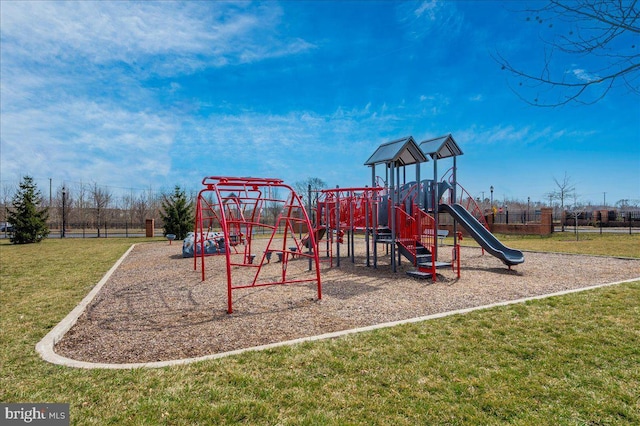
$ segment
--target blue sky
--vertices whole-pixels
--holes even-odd
[[[113,190],[170,190],[176,185],[195,190],[206,175],[278,177],[290,183],[317,176],[333,187],[370,185],[370,170],[363,164],[379,144],[411,134],[418,141],[451,133],[465,154],[458,158],[458,180],[474,196],[488,195],[493,184],[495,199],[545,200],[549,192],[557,189],[553,179],[570,176],[582,203],[614,203],[621,199],[640,200],[640,97],[615,87],[597,104],[546,108],[529,106],[510,89],[518,86],[491,56],[498,53],[524,69],[537,72],[544,62],[543,38],[567,29],[526,20],[525,2],[462,1],[434,2],[349,1],[187,2],[86,2],[1,1],[0,65],[1,79],[0,165],[2,186],[16,184],[25,173],[31,175],[47,195],[50,177],[55,188],[80,182],[107,185]],[[582,79],[594,64],[591,57],[556,57],[552,61],[553,68]],[[433,174],[430,163],[422,168],[422,176]],[[438,168],[443,171],[451,165],[443,161]]]

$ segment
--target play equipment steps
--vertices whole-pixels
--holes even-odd
[[[409,242],[398,242],[397,246],[402,255],[418,268],[417,270],[407,271],[407,275],[417,278],[432,278],[434,272],[432,253],[418,241],[411,241]],[[452,263],[435,261],[435,269],[446,267],[450,267]]]
[[[413,242],[409,243],[409,246],[399,242],[398,247],[402,255],[410,261],[415,265],[419,267],[425,267],[430,266],[432,258],[431,252],[419,242]]]
[[[389,243],[393,242],[392,237],[391,229],[387,227],[381,227],[376,230],[376,241],[380,243]]]

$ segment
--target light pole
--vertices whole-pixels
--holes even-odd
[[[492,210],[493,208],[493,197],[494,187],[492,186],[490,186],[491,199],[490,200]]]
[[[527,216],[526,221],[529,221],[530,213],[530,197],[528,197],[527,200],[528,200],[527,203]]]
[[[62,188],[62,225],[61,238],[65,238],[65,227],[66,229],[65,212],[66,192],[64,185]]]

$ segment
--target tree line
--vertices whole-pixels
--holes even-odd
[[[146,219],[150,218],[159,219],[159,210],[161,197],[150,191],[143,194],[127,194],[116,196],[106,188],[95,184],[80,184],[68,187],[62,186],[47,201],[37,189],[40,206],[48,208],[48,216],[47,225],[52,229],[63,229],[63,225],[70,230],[95,230],[99,237],[104,227],[117,228],[144,228]],[[11,207],[11,197],[5,196],[2,200],[2,221],[13,223],[8,217]]]
[[[183,239],[194,227],[195,193],[187,194],[177,185],[171,193],[156,193],[150,190],[138,195],[132,193],[116,196],[105,187],[94,184],[71,187],[61,186],[47,204],[32,177],[25,176],[16,191],[10,198],[5,190],[0,207],[0,233],[9,234],[12,242],[16,244],[38,242],[47,237],[52,229],[58,229],[62,238],[68,232],[81,233],[90,232],[98,237],[106,236],[107,229],[130,230],[144,230],[147,219],[153,219],[156,228],[162,228],[164,235],[173,234],[179,239]],[[512,220],[519,216],[522,221],[535,220],[537,211],[545,205],[558,208],[562,216],[573,214],[577,221],[578,215],[596,209],[578,203],[574,184],[565,172],[564,180],[554,179],[557,189],[548,194],[549,202],[509,200],[496,201],[479,197],[475,200],[482,209],[490,213],[502,213],[502,207],[511,212]],[[309,178],[292,185],[305,203],[315,204],[320,190],[326,188],[326,183],[317,178]],[[628,218],[635,217],[639,206],[632,200],[619,200],[615,206],[625,211]],[[276,222],[280,205],[265,205],[264,217]]]
[[[139,194],[129,193],[116,195],[106,187],[95,184],[78,184],[71,186],[62,185],[46,199],[31,177],[26,175],[14,191],[4,186],[0,207],[0,234],[10,232],[18,244],[23,238],[37,242],[49,235],[51,229],[58,230],[63,237],[68,233],[90,233],[99,237],[106,236],[107,229],[130,230],[140,230],[145,228],[146,219],[154,219],[156,227],[164,227],[163,202],[174,197],[175,193],[163,194],[149,190]],[[29,237],[20,236],[16,229],[26,230]],[[184,194],[186,204],[191,202],[188,197]]]
[[[18,244],[39,242],[48,237],[52,229],[57,230],[62,237],[80,233],[100,237],[107,236],[108,229],[121,231],[145,229],[147,219],[153,219],[156,228],[163,228],[163,235],[174,234],[178,240],[194,229],[195,193],[188,194],[177,185],[172,192],[157,193],[150,190],[143,193],[114,195],[108,188],[95,183],[70,186],[63,185],[50,194],[48,202],[43,196],[32,177],[24,176],[17,189],[13,190],[3,186],[0,202],[0,234],[8,235],[12,242]],[[325,187],[325,183],[316,177],[295,183],[296,192],[304,190],[304,195],[309,185],[316,191]],[[274,224],[279,213],[279,206],[267,205],[265,213],[273,218]]]

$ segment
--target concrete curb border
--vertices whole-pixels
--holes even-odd
[[[41,341],[36,344],[36,350],[44,360],[56,364],[74,366],[67,361],[78,362],[73,360],[63,357],[55,353],[54,348],[55,344],[61,340],[62,338],[75,324],[80,316],[85,310],[89,304],[96,296],[109,279],[134,248],[137,244],[133,244],[118,260],[107,272],[96,285],[66,317],[55,326]]]
[[[79,361],[58,355],[54,350],[54,346],[70,329],[122,262],[134,248],[134,243],[122,256],[83,300],[57,325],[36,345],[36,350],[44,360],[54,364],[77,368],[92,369],[121,369],[158,368],[182,365],[231,356],[251,351],[258,351],[272,348],[341,337],[342,336],[391,327],[399,325],[425,321],[482,310],[559,296],[632,282],[640,280],[640,277],[619,281],[535,296],[500,302],[474,307],[461,309],[402,320],[311,336],[290,340],[197,357],[155,362],[115,364]]]

